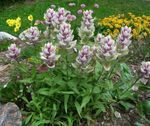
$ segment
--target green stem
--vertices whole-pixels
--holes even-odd
[[[50,41],[50,24],[48,27],[48,41]]]
[[[126,90],[122,93],[122,96],[132,88],[140,79],[141,78],[137,78]]]
[[[96,83],[99,81],[104,72],[104,68],[102,68],[102,71],[98,78],[97,77]]]
[[[108,80],[109,79],[114,71],[115,68],[117,63],[116,63],[111,70],[108,76]]]
[[[66,66],[67,78],[67,84],[68,82],[68,54],[66,54]]]

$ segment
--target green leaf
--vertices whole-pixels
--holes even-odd
[[[132,103],[121,101],[120,104],[127,110],[131,109],[129,108],[134,108],[134,105],[130,104]]]
[[[48,96],[52,96],[52,95],[60,90],[59,88],[42,88],[38,90],[37,93],[43,95]]]
[[[61,91],[57,93],[64,94],[74,94],[74,92],[72,91]]]
[[[93,93],[97,94],[101,92],[100,87],[99,86],[95,86],[93,90]]]
[[[133,93],[129,92],[125,92],[127,93],[122,94],[124,95],[120,94],[120,99],[129,99],[133,98]]]
[[[132,77],[132,73],[130,69],[127,65],[128,64],[122,63],[120,64],[122,77],[124,80],[130,80]]]
[[[106,86],[108,90],[112,90],[113,89],[113,85],[112,81],[108,81],[106,82],[107,86]]]
[[[55,103],[53,105],[52,118],[53,120],[56,116],[57,112],[57,107]]]
[[[102,66],[97,60],[95,67],[95,78],[97,79],[99,77],[100,71],[102,72],[103,67]]]
[[[69,97],[70,96],[66,94],[65,96],[64,94],[64,103],[65,111],[67,114],[67,106]]]
[[[143,85],[139,87],[139,89],[145,91],[146,90],[150,91],[150,86],[146,85],[147,86]]]
[[[30,84],[34,82],[32,79],[33,78],[26,78],[22,80],[19,80],[20,83],[25,83],[26,85],[26,83]]]
[[[69,117],[67,117],[68,126],[73,126],[73,118]]]
[[[25,123],[26,126],[30,121],[33,115],[33,113],[27,117]]]
[[[142,115],[150,115],[150,101],[148,100],[144,100],[146,101],[143,101],[137,104],[137,107],[139,111]]]
[[[68,84],[69,88],[72,90],[77,94],[79,94],[79,91],[77,85],[77,81],[79,80],[71,80],[73,81],[69,81]]]
[[[90,96],[87,96],[83,97],[83,98],[81,106],[81,109],[86,106],[88,102],[89,102],[91,97]]]
[[[76,100],[75,105],[76,109],[80,117],[82,117],[81,114],[81,112],[82,110],[80,105]]]
[[[136,121],[135,126],[146,126],[142,124],[138,122],[137,123]]]
[[[47,124],[51,122],[47,120],[45,120],[44,119],[39,121],[33,122],[31,126],[41,126],[43,124]]]
[[[104,104],[101,102],[97,101],[94,105],[94,108],[98,109],[96,111],[96,116],[98,116],[101,112],[105,112],[106,110]]]

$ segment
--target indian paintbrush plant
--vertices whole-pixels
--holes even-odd
[[[110,35],[106,36],[99,33],[95,36],[94,31],[95,33],[94,19],[92,16],[93,10],[84,10],[80,28],[78,30],[79,39],[75,40],[74,37],[70,21],[74,21],[75,17],[71,13],[63,8],[58,8],[58,12],[54,8],[49,8],[44,15],[44,21],[38,21],[44,25],[46,30],[46,36],[41,33],[38,27],[32,26],[28,29],[22,32],[20,35],[21,40],[30,43],[26,48],[34,44],[35,48],[39,43],[41,46],[41,50],[35,58],[31,56],[30,61],[21,57],[20,51],[14,43],[9,47],[7,57],[12,60],[18,60],[16,63],[15,61],[11,75],[11,79],[7,85],[1,89],[1,94],[2,102],[11,101],[15,102],[21,109],[24,116],[24,125],[33,126],[38,126],[59,125],[68,126],[79,125],[85,121],[85,125],[90,123],[102,113],[111,111],[115,116],[114,112],[119,111],[116,106],[128,109],[135,105],[135,96],[137,96],[137,92],[131,90],[134,85],[141,86],[140,80],[143,76],[146,80],[150,78],[150,61],[144,61],[139,69],[140,71],[135,74],[133,73],[127,63],[120,60],[127,55],[130,50],[129,47],[132,42],[131,28],[126,26],[121,28],[119,36],[114,40]],[[43,64],[48,68],[44,71],[41,71],[37,68]],[[117,75],[118,72],[120,76],[117,80],[112,79]],[[132,105],[127,101],[132,101],[133,105]],[[8,92],[6,97],[6,92]],[[18,58],[20,54],[20,58]]]

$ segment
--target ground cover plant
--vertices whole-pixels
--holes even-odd
[[[150,101],[145,99],[141,103],[140,95],[140,91],[150,89],[150,85],[144,85],[141,81],[143,78],[148,84],[150,77],[150,56],[148,48],[142,55],[140,62],[137,62],[137,69],[131,69],[129,60],[134,61],[135,53],[131,50],[136,47],[134,41],[144,39],[142,38],[134,38],[134,34],[133,32],[134,26],[125,24],[116,29],[118,30],[116,37],[111,34],[112,30],[106,34],[105,30],[108,25],[104,25],[103,21],[99,22],[94,16],[94,11],[89,9],[85,9],[86,4],[81,4],[81,9],[78,10],[79,18],[73,13],[60,6],[53,5],[44,12],[44,20],[39,20],[32,15],[28,15],[28,25],[29,27],[19,33],[16,43],[10,44],[6,53],[6,56],[12,64],[11,74],[11,78],[9,82],[0,88],[1,100],[4,103],[10,101],[14,102],[19,106],[22,111],[23,117],[23,125],[28,126],[41,126],[58,125],[63,126],[86,125],[90,125],[103,113],[109,113],[113,119],[114,116],[120,118],[120,110],[128,111],[132,108],[137,108],[139,115],[149,123],[148,116],[150,115],[149,108]],[[21,24],[21,18],[9,18],[6,22],[15,32],[19,32]],[[149,32],[149,17],[146,17],[148,24],[145,28],[142,23],[143,28],[138,36],[148,34],[143,38],[148,40]],[[99,4],[96,3],[92,5],[97,9],[99,8]],[[72,2],[68,6],[74,7],[77,4]],[[21,49],[18,44],[25,44]],[[4,38],[7,38],[6,33]],[[143,46],[139,49],[142,50]]]

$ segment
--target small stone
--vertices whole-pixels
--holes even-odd
[[[116,118],[121,118],[121,114],[118,112],[116,110],[114,114]]]

